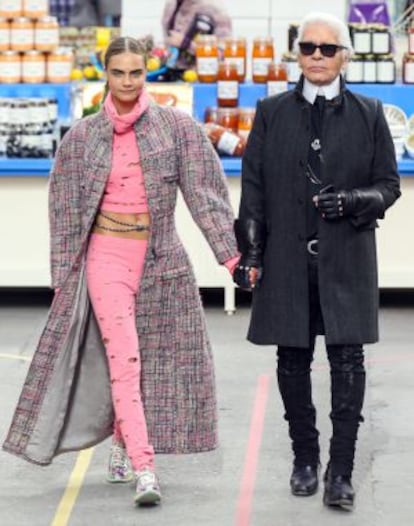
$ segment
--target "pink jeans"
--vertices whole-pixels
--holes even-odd
[[[149,444],[146,421],[141,397],[140,384],[141,367],[135,308],[147,245],[147,241],[92,234],[89,243],[86,266],[88,290],[93,309],[98,323],[108,359],[112,397],[115,415],[114,428],[114,441],[124,443],[134,470],[140,470],[147,466],[154,467],[154,448]]]

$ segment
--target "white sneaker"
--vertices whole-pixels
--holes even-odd
[[[146,468],[136,473],[136,493],[134,499],[136,505],[147,504],[155,504],[161,501],[161,494],[158,479],[155,473],[149,468]]]
[[[107,481],[111,483],[126,483],[131,482],[134,478],[134,474],[130,464],[130,461],[126,453],[126,449],[118,445],[113,444],[111,448],[108,466]]]

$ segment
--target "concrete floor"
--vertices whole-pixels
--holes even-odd
[[[383,299],[380,315],[381,343],[367,348],[368,387],[354,475],[354,485],[357,492],[356,508],[351,514],[326,509],[321,502],[321,490],[314,497],[301,498],[290,496],[288,483],[291,467],[290,447],[274,376],[275,353],[273,348],[253,346],[244,340],[250,312],[244,300],[234,316],[225,315],[220,305],[205,294],[206,314],[215,356],[218,386],[221,446],[217,451],[198,455],[175,456],[159,455],[157,461],[163,492],[163,504],[153,509],[135,509],[132,503],[133,486],[111,486],[104,481],[109,442],[101,444],[90,453],[62,455],[48,468],[37,467],[5,453],[0,452],[0,526],[236,526],[394,526],[411,526],[414,522],[414,421],[412,408],[414,401],[414,298]],[[8,293],[0,291],[0,439],[5,436],[32,353],[46,315],[48,295]],[[329,377],[323,343],[319,340],[313,373],[315,402],[319,410],[318,416],[324,464],[329,440]]]

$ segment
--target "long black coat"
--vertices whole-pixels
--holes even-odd
[[[309,311],[306,240],[306,180],[305,171],[310,140],[310,105],[302,96],[302,79],[296,89],[258,101],[255,119],[242,164],[242,192],[239,215],[240,219],[252,218],[266,226],[266,246],[264,256],[264,271],[262,283],[253,293],[251,321],[247,338],[254,343],[304,347],[309,345]],[[319,219],[318,233],[319,239],[319,288],[327,344],[373,343],[378,340],[378,292],[375,230],[378,218],[368,214],[332,221]],[[342,83],[340,95],[326,104],[321,139],[323,154],[321,177],[325,184],[333,184],[337,191],[371,187],[381,191],[387,209],[400,195],[398,174],[393,144],[380,101],[351,93]]]

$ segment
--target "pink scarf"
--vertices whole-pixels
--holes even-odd
[[[104,101],[104,108],[106,113],[113,125],[116,133],[121,134],[125,133],[131,129],[135,123],[147,109],[149,105],[149,97],[145,89],[143,89],[137,100],[137,101],[131,112],[121,115],[119,115],[114,105],[111,92],[109,92]]]

